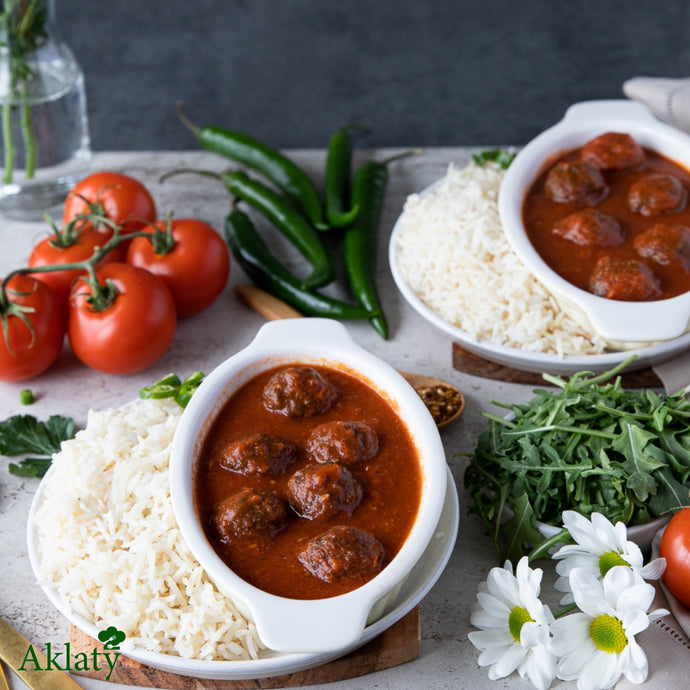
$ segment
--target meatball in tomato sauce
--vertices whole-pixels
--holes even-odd
[[[260,432],[229,443],[224,449],[219,458],[219,465],[227,470],[247,475],[261,475],[274,476],[285,472],[288,466],[297,459],[297,447],[294,443]]]
[[[606,247],[621,244],[625,239],[619,222],[616,217],[593,209],[587,208],[572,213],[556,222],[553,229],[554,233],[578,245],[591,247],[595,246]]]
[[[300,561],[311,574],[326,582],[347,578],[366,580],[376,574],[382,569],[385,554],[383,545],[371,534],[367,531],[349,526],[342,525],[334,527],[309,541],[298,557]]]
[[[687,192],[679,179],[674,175],[663,173],[650,173],[640,178],[631,184],[628,193],[628,204],[631,211],[647,216],[681,211],[686,205]]]
[[[650,259],[663,266],[678,262],[686,270],[690,269],[690,227],[682,226],[656,224],[636,236],[633,242],[633,247],[641,257]]]
[[[327,411],[337,396],[334,386],[317,369],[308,366],[286,367],[276,373],[267,383],[263,392],[263,399],[266,409],[289,417],[300,418],[311,417]]]
[[[297,514],[308,519],[313,519],[336,515],[341,512],[351,515],[362,499],[363,495],[362,486],[348,469],[336,463],[316,463],[305,467],[292,475],[288,482],[289,503]]]
[[[547,197],[556,203],[565,203],[574,202],[580,204],[594,204],[607,194],[607,187],[604,177],[598,169],[590,164],[573,161],[561,161],[553,166],[546,177],[544,190]]]
[[[642,165],[645,161],[645,155],[643,149],[629,134],[616,132],[607,132],[588,141],[582,148],[580,157],[582,161],[586,162],[601,170],[620,170]]]
[[[661,294],[658,280],[651,269],[645,263],[632,259],[623,259],[606,256],[599,259],[596,264],[590,280],[591,291],[596,295],[610,299],[626,301],[643,301],[655,299]]]
[[[314,462],[322,463],[335,462],[347,466],[372,459],[378,451],[379,443],[378,436],[375,430],[366,423],[357,421],[333,421],[319,425],[312,430],[306,443],[306,450],[310,459]]]
[[[273,537],[287,525],[287,510],[283,502],[272,492],[258,489],[245,488],[223,500],[216,508],[213,513],[212,522],[219,537],[225,542],[238,539],[245,540],[262,540]]]

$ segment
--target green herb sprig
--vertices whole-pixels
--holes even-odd
[[[473,511],[481,516],[502,557],[515,561],[543,541],[535,526],[535,520],[559,526],[563,510],[572,509],[588,516],[597,510],[613,522],[622,521],[631,526],[690,505],[690,402],[682,392],[664,397],[651,390],[623,390],[618,373],[633,360],[633,356],[612,370],[598,376],[583,371],[567,379],[544,374],[544,379],[560,390],[535,390],[533,399],[524,404],[492,403],[513,413],[507,417],[484,412],[489,428],[481,434],[463,479],[473,498]]]
[[[30,84],[35,75],[26,56],[40,47],[47,38],[47,0],[5,0],[0,10],[0,27],[4,41],[0,43],[7,51],[9,62],[9,83],[7,89],[7,101],[2,106],[2,128],[5,158],[4,162],[5,172],[3,181],[7,184],[12,181],[17,148],[12,136],[12,113],[16,108],[20,108],[20,123],[25,151],[25,172],[28,179],[32,178],[36,169],[37,147],[33,127],[29,97]]]
[[[480,165],[484,165],[487,163],[492,162],[498,165],[503,169],[507,169],[515,158],[516,153],[511,153],[501,149],[488,149],[471,155],[475,164]]]
[[[32,455],[18,463],[9,463],[9,469],[10,473],[18,476],[41,477],[46,473],[52,461],[52,455],[60,450],[62,441],[73,438],[75,433],[75,424],[73,419],[53,414],[45,423],[30,415],[15,415],[0,423],[0,454],[10,457],[25,455]]]

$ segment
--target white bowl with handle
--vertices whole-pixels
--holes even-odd
[[[627,302],[599,297],[568,282],[547,265],[533,246],[526,233],[522,216],[523,203],[529,189],[548,163],[561,154],[581,146],[598,135],[612,131],[630,134],[640,146],[653,150],[685,168],[690,170],[690,136],[656,119],[646,107],[634,101],[617,100],[579,102],[571,106],[560,121],[540,134],[520,150],[508,169],[501,186],[498,203],[500,217],[506,236],[519,257],[554,296],[565,310],[585,326],[592,329],[616,349],[631,349],[678,338],[690,330],[690,292],[672,298],[642,302]]]
[[[420,397],[396,370],[355,343],[341,324],[330,319],[284,319],[266,324],[248,346],[222,363],[205,378],[182,415],[173,444],[170,467],[171,499],[179,527],[191,551],[221,592],[233,599],[256,624],[258,635],[270,650],[293,653],[323,653],[351,647],[362,635],[366,626],[383,616],[393,603],[398,590],[433,538],[444,503],[448,475],[444,449],[436,425]],[[196,464],[205,438],[216,416],[235,391],[260,372],[282,365],[297,363],[343,370],[365,381],[390,401],[406,425],[417,448],[422,475],[420,506],[409,534],[399,551],[377,575],[357,589],[341,595],[313,600],[289,599],[268,593],[249,584],[232,571],[219,557],[207,539],[195,507],[193,485]]]

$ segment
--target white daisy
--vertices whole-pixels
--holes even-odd
[[[555,676],[555,658],[549,650],[549,626],[554,619],[550,609],[539,600],[542,570],[529,568],[527,556],[519,561],[514,576],[511,562],[507,561],[504,568],[492,568],[485,584],[481,582],[471,617],[471,623],[480,630],[471,632],[468,636],[473,645],[481,651],[478,662],[481,666],[489,666],[489,678],[494,680],[508,676],[515,670],[540,690],[548,688]]]
[[[554,586],[559,591],[567,593],[560,602],[564,604],[573,602],[568,576],[574,568],[580,568],[600,579],[613,567],[617,565],[627,566],[647,580],[660,578],[665,568],[665,559],[657,558],[644,566],[642,552],[634,542],[627,540],[627,529],[624,523],[618,521],[614,526],[603,514],[593,512],[590,519],[574,511],[563,511],[563,524],[576,544],[563,546],[552,556],[559,561],[556,566],[556,571],[560,576]]]
[[[570,574],[571,585],[575,600],[581,611],[556,620],[551,626],[552,637],[551,650],[559,659],[557,665],[557,678],[568,681],[577,679],[578,690],[599,690],[612,687],[623,674],[631,682],[638,684],[646,680],[648,668],[646,655],[635,639],[635,635],[648,627],[651,621],[669,613],[662,609],[646,614],[655,594],[655,588],[644,581],[638,573],[626,566],[613,566],[601,579],[580,568],[573,569]]]

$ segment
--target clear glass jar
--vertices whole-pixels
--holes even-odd
[[[55,21],[54,0],[0,0],[0,142],[0,160],[2,167],[0,182],[0,214],[13,219],[30,221],[42,218],[44,214],[57,212],[71,187],[88,172],[91,155],[83,73],[72,52],[60,37]]]

